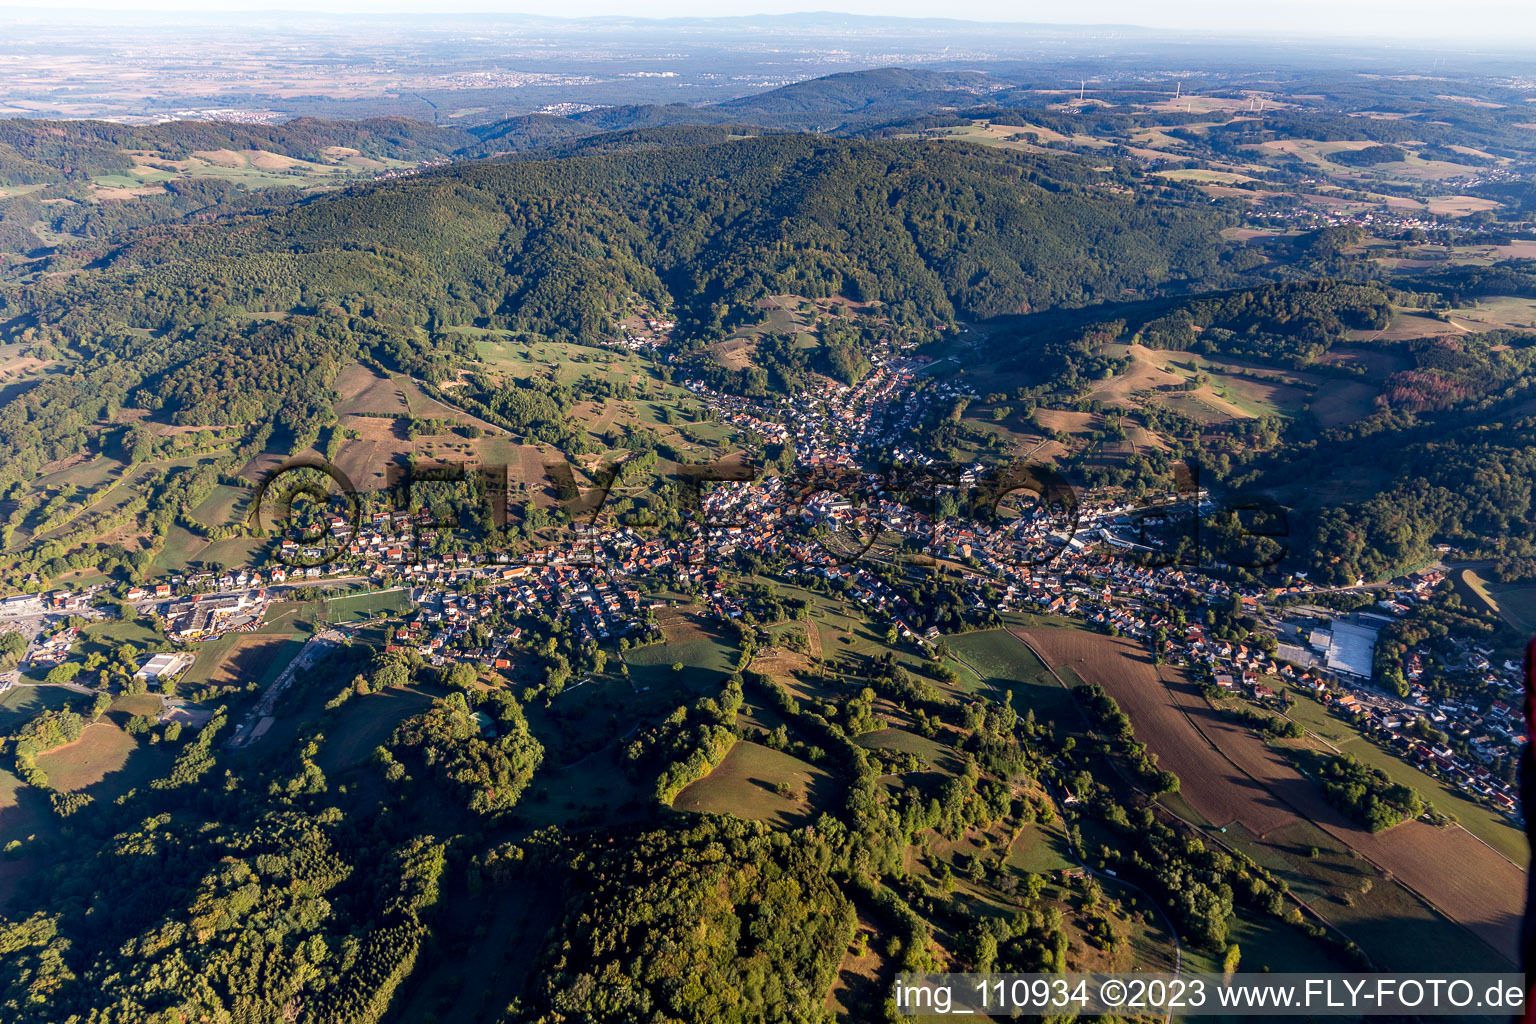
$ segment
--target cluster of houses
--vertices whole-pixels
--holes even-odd
[[[798,574],[830,581],[913,643],[929,643],[936,630],[918,628],[908,597],[882,580],[876,556],[864,557],[873,537],[900,536],[902,547],[943,563],[969,605],[979,610],[1029,610],[1080,617],[1104,629],[1146,640],[1160,634],[1171,657],[1208,670],[1218,686],[1262,700],[1273,695],[1265,680],[1283,679],[1349,711],[1363,708],[1372,725],[1409,757],[1500,807],[1509,807],[1510,790],[1487,769],[1519,744],[1518,713],[1502,700],[1488,713],[1429,698],[1418,679],[1425,669],[1417,652],[1404,666],[1420,710],[1360,699],[1364,681],[1339,671],[1206,636],[1199,622],[1209,607],[1261,610],[1262,592],[1229,584],[1182,565],[1155,567],[1139,555],[1152,551],[1140,520],[1149,509],[1089,494],[1068,517],[1058,508],[1035,505],[996,525],[923,511],[880,491],[880,478],[869,476],[866,494],[798,492],[781,477],[719,484],[702,495],[705,526],[678,543],[625,526],[578,526],[559,542],[516,557],[425,554],[435,533],[427,512],[381,510],[353,522],[334,517],[327,548],[290,544],[289,560],[331,557],[325,565],[198,575],[128,592],[130,600],[164,601],[168,635],[177,640],[204,640],[258,624],[270,599],[266,587],[292,579],[345,576],[367,579],[376,586],[410,586],[414,610],[391,643],[438,664],[461,659],[507,668],[518,645],[529,642],[517,620],[545,615],[568,624],[582,640],[646,640],[653,632],[639,580],[670,580],[697,591],[699,603],[721,619],[739,618],[744,613],[717,568],[737,552],[788,558]],[[684,383],[728,421],[793,446],[799,465],[856,471],[874,455],[898,454],[924,411],[963,394],[954,384],[918,379],[919,360],[881,352],[867,375],[852,387],[823,380],[792,396],[754,401],[716,393],[696,379]],[[1443,581],[1420,573],[1383,598],[1383,615],[1401,615]],[[1197,514],[1209,504],[1204,492],[1163,495],[1150,511],[1168,521]],[[1412,720],[1422,716],[1461,741],[1469,756],[1423,742]],[[974,485],[983,466],[951,467],[956,490]],[[1287,587],[1290,596],[1317,589],[1302,580]],[[1175,623],[1166,608],[1191,612]],[[490,618],[496,630],[474,628]]]
[[[668,342],[670,333],[676,326],[676,322],[647,314],[635,318],[620,325],[619,333],[609,341],[611,345],[635,352],[655,352]]]
[[[524,616],[544,616],[568,622],[581,639],[604,640],[628,636],[644,637],[648,630],[643,615],[652,606],[635,588],[622,584],[600,568],[562,562],[539,565],[524,564],[495,570],[473,570],[435,586],[415,588],[412,593],[413,613],[395,634],[387,650],[414,651],[434,665],[467,660],[502,670],[511,666],[514,649],[523,638],[524,630],[515,624],[478,637],[472,627],[499,612],[502,623]],[[461,583],[471,575],[496,580],[489,585],[480,584],[470,593]]]
[[[903,427],[912,425],[916,407],[896,400],[909,393],[922,360],[882,357],[877,355],[868,374],[851,386],[826,378],[815,378],[793,395],[750,399],[720,392],[693,378],[682,381],[685,388],[709,402],[724,422],[752,431],[768,441],[792,445],[799,466],[855,468],[863,463],[871,450],[884,448],[903,435]],[[896,422],[890,422],[893,409],[896,413]]]
[[[1415,230],[1466,234],[1483,229],[1479,226],[1459,223],[1454,219],[1441,219],[1425,212],[1416,213],[1389,209],[1353,210],[1345,206],[1318,208],[1307,206],[1277,206],[1265,205],[1250,209],[1246,215],[1249,220],[1267,224],[1278,224],[1288,228],[1309,230],[1324,227],[1357,226],[1382,235],[1391,235]]]
[[[1139,561],[1113,557],[1119,549],[1135,545],[1112,532],[1129,526],[1132,510],[1114,502],[1088,503],[1079,509],[1079,529],[1069,536],[1052,510],[1041,508],[998,530],[973,522],[941,521],[879,495],[857,502],[830,493],[794,502],[795,516],[827,531],[850,530],[848,545],[798,539],[786,542],[767,527],[787,505],[781,482],[774,478],[759,484],[724,484],[708,497],[705,508],[713,522],[752,522],[764,525],[722,529],[710,549],[723,556],[738,548],[791,554],[803,573],[843,584],[848,594],[874,614],[888,618],[901,636],[922,643],[932,639],[909,626],[909,603],[848,551],[856,551],[858,539],[889,531],[921,544],[926,555],[956,558],[969,603],[978,609],[1024,609],[1082,618],[1105,629],[1144,640],[1160,629],[1168,639],[1168,656],[1205,669],[1219,688],[1261,701],[1276,696],[1271,681],[1283,681],[1348,714],[1363,716],[1363,725],[1408,758],[1471,796],[1514,814],[1516,791],[1487,768],[1497,762],[1512,763],[1524,738],[1512,698],[1518,691],[1517,665],[1491,666],[1487,650],[1469,649],[1461,667],[1483,673],[1482,680],[1506,695],[1483,716],[1470,701],[1432,700],[1420,682],[1422,654],[1412,652],[1405,663],[1414,708],[1368,691],[1375,627],[1336,620],[1323,632],[1330,649],[1318,659],[1283,659],[1256,647],[1208,638],[1199,622],[1187,622],[1181,631],[1159,607],[1166,605],[1200,612],[1207,607],[1261,609],[1261,592],[1243,590],[1184,566],[1153,568]],[[1443,583],[1443,574],[1431,570],[1408,577],[1377,603],[1387,614],[1400,615]],[[1414,725],[1419,717],[1464,743],[1469,756],[1420,739]],[[1201,506],[1204,494],[1165,495],[1164,515]],[[1288,585],[1284,597],[1301,596],[1318,589],[1302,580]]]
[[[33,666],[48,667],[61,664],[67,660],[71,649],[79,639],[79,630],[74,627],[67,627],[34,642],[29,652],[29,660]]]

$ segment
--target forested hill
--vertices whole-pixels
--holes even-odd
[[[599,133],[681,126],[749,124],[762,128],[795,131],[839,129],[851,131],[915,115],[1021,100],[1016,85],[981,72],[942,72],[891,67],[829,75],[711,105],[649,104],[607,106],[562,117],[540,114],[522,116],[471,129],[481,142],[464,150],[462,156],[482,156],[526,152],[559,146],[574,138]]]
[[[1093,302],[1195,276],[1209,280],[1224,250],[1213,217],[1201,210],[1131,200],[1116,194],[1111,175],[1077,159],[965,151],[926,142],[857,143],[802,136],[764,136],[726,143],[550,161],[458,165],[412,179],[355,188],[255,222],[139,233],[106,257],[97,272],[29,291],[25,302],[47,318],[100,316],[155,330],[228,306],[272,311],[362,301],[383,318],[418,323],[472,323],[594,339],[608,328],[604,318],[630,290],[677,311],[704,336],[749,313],[749,303],[767,293],[837,294],[887,303],[904,322],[939,321]],[[210,300],[191,300],[177,287],[195,282]]]
[[[164,124],[131,126],[102,121],[0,120],[0,184],[68,180],[128,169],[136,162],[130,153],[146,151],[180,159],[194,153],[224,150],[261,150],[296,159],[320,160],[330,148],[353,150],[366,157],[405,160],[421,160],[445,156],[476,143],[475,138],[461,129],[440,127],[402,118],[375,118],[357,121],[339,121],[302,118],[274,126],[203,121],[177,121]]]
[[[1078,159],[959,149],[926,142],[855,143],[812,136],[765,136],[712,145],[546,161],[457,165],[416,177],[355,187],[274,214],[140,231],[96,253],[87,268],[58,258],[29,284],[0,290],[0,321],[8,338],[69,348],[86,356],[70,372],[52,375],[0,412],[0,476],[21,475],[83,442],[75,424],[95,421],[115,405],[151,403],[181,423],[227,422],[231,408],[299,434],[328,414],[328,382],[338,362],[365,350],[427,377],[446,372],[447,325],[482,325],[583,341],[607,337],[612,316],[635,295],[678,316],[681,337],[701,343],[760,315],[754,302],[767,294],[837,295],[885,303],[894,329],[920,338],[951,319],[1084,303],[1218,275],[1225,248],[1211,213],[1132,199],[1111,187],[1111,176]]]
[[[929,109],[946,106],[972,106],[979,102],[982,97],[1006,87],[1006,83],[992,76],[977,72],[936,72],[893,67],[830,75],[717,104],[716,108],[734,111],[739,115],[747,113],[781,114],[792,113],[854,113],[873,108],[885,110],[902,107]]]
[[[976,72],[941,72],[885,68],[827,76],[709,106],[667,105],[616,105],[565,116],[529,113],[467,130],[391,116],[352,121],[301,118],[274,125],[203,121],[177,121],[153,125],[126,125],[103,121],[0,120],[0,186],[85,179],[92,176],[129,170],[141,152],[179,160],[196,153],[260,150],[299,160],[320,161],[336,149],[351,150],[366,158],[415,161],[446,157],[469,159],[553,149],[590,135],[682,125],[748,125],[791,130],[885,120],[941,108],[968,107],[1003,95],[1004,81]]]

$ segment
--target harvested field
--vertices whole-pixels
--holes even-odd
[[[673,809],[701,813],[717,813],[764,821],[787,828],[809,824],[828,801],[835,786],[834,780],[824,771],[786,754],[746,740],[735,744],[720,765],[708,775],[685,788],[674,801]],[[789,787],[789,795],[782,795],[775,790],[781,783]]]
[[[38,756],[38,766],[47,774],[50,786],[62,792],[72,792],[86,789],[123,770],[137,746],[135,739],[109,720],[104,719],[86,727],[79,740]]]
[[[1059,430],[1072,434],[1085,433],[1094,429],[1101,425],[1101,417],[1093,413],[1048,409],[1039,409],[1035,415],[1042,428],[1052,431]]]
[[[290,638],[284,635],[252,633],[239,637],[224,659],[209,672],[207,683],[216,687],[239,687],[262,678],[275,657]]]
[[[341,415],[363,413],[406,416],[410,413],[398,386],[394,381],[359,363],[353,363],[344,369],[338,377],[335,387],[337,393],[336,412]]]
[[[1267,792],[1264,787],[1226,760],[1214,746],[1194,731],[1183,711],[1160,680],[1148,654],[1132,641],[1069,629],[1033,629],[1014,631],[1034,647],[1051,667],[1070,666],[1083,680],[1101,685],[1131,718],[1139,738],[1158,755],[1160,767],[1174,772],[1181,780],[1180,794],[1200,816],[1220,827],[1239,821],[1250,831],[1259,836],[1290,823],[1296,814]]]
[[[1167,670],[1160,679],[1145,652],[1129,641],[1079,631],[1034,629],[1020,632],[1053,666],[1068,665],[1086,680],[1099,683],[1131,717],[1138,736],[1182,782],[1180,794],[1199,813],[1218,825],[1239,821],[1258,838],[1298,818],[1308,819],[1364,856],[1451,919],[1460,923],[1514,963],[1527,873],[1459,826],[1441,829],[1416,820],[1374,835],[1345,817],[1324,798],[1322,790],[1252,732],[1222,718],[1178,670]]]

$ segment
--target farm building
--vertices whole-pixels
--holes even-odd
[[[191,655],[183,653],[170,654],[163,653],[154,655],[134,673],[134,678],[152,682],[175,677],[190,667],[194,660]]]

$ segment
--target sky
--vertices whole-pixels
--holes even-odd
[[[323,0],[300,6],[292,0],[132,0],[111,6],[100,0],[51,0],[49,7],[84,9],[187,11],[302,9],[308,12],[467,12],[490,11],[579,17],[609,15],[636,17],[708,17],[832,10],[842,13],[911,17],[943,17],[977,21],[1125,25],[1249,35],[1364,37],[1381,39],[1482,40],[1501,49],[1517,38],[1536,40],[1536,0],[1275,0],[1269,4],[1245,0],[1098,0],[1090,4],[1025,2],[1005,0],[803,0],[744,0],[723,4],[718,0],[563,0],[558,5],[520,0]]]

